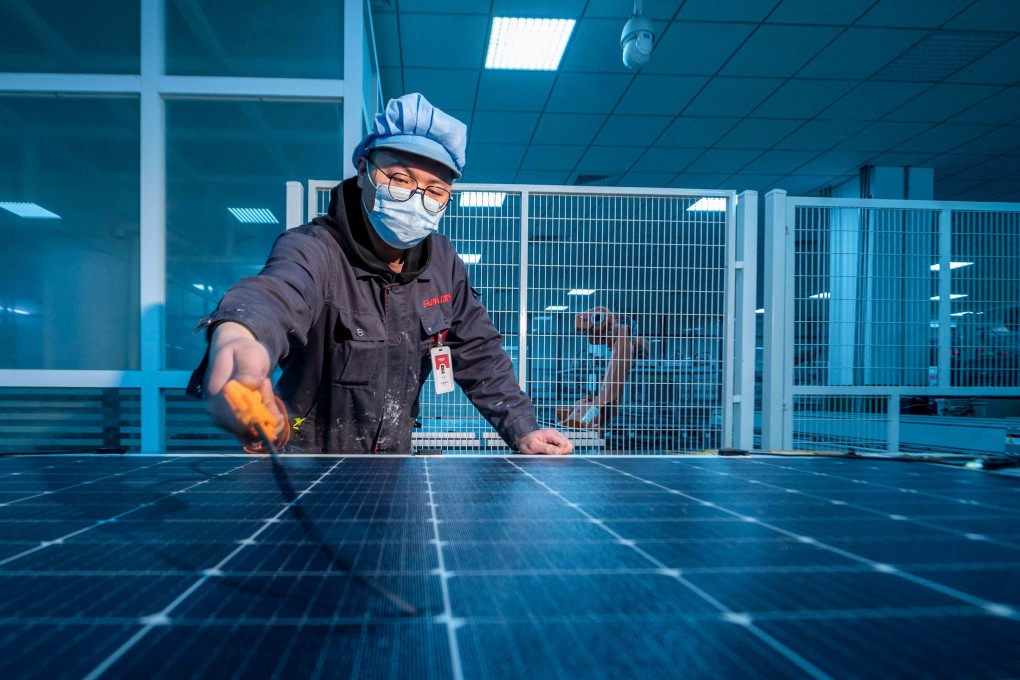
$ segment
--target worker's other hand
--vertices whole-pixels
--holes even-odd
[[[286,417],[279,407],[268,376],[270,372],[270,359],[268,351],[243,325],[227,322],[216,325],[210,342],[209,364],[204,383],[207,400],[207,407],[214,419],[220,426],[236,435],[244,443],[250,443],[251,431],[238,421],[223,394],[223,389],[228,381],[235,380],[248,387],[259,391],[263,402],[279,425],[276,435],[287,426]]]
[[[574,447],[570,440],[555,429],[542,429],[530,433],[520,438],[517,442],[517,449],[524,454],[566,455],[572,452]]]

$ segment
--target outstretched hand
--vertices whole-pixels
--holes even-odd
[[[270,360],[268,352],[245,327],[230,322],[217,325],[211,340],[209,364],[204,384],[208,399],[207,407],[217,424],[236,435],[243,444],[251,443],[250,428],[239,422],[223,394],[223,389],[228,381],[235,380],[245,386],[257,390],[270,413],[282,429],[287,426],[286,417],[280,410],[273,392],[272,383],[268,376],[270,369]]]
[[[563,455],[571,453],[574,447],[570,440],[555,429],[543,429],[534,431],[520,438],[516,444],[517,448],[521,453],[530,454]]]

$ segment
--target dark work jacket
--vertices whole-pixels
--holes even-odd
[[[210,331],[219,322],[234,321],[248,328],[283,369],[276,388],[290,412],[292,435],[287,452],[411,453],[411,431],[419,410],[419,393],[431,369],[429,350],[438,337],[451,349],[455,381],[509,446],[538,427],[530,399],[521,391],[500,337],[469,283],[466,269],[447,237],[435,233],[405,255],[405,272],[395,274],[369,250],[359,188],[353,178],[332,189],[328,215],[279,236],[260,275],[244,278],[227,291],[214,313],[201,322]],[[200,394],[206,360],[194,373],[188,393]]]

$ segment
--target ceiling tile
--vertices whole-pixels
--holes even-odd
[[[807,195],[814,195],[823,188],[829,186],[835,186],[844,182],[843,176],[836,176],[828,177],[822,176],[800,175],[787,176],[775,184],[777,188],[785,190],[790,196]]]
[[[967,178],[987,180],[999,180],[1020,171],[1020,157],[1006,156],[999,156],[960,171],[955,176],[959,178]]]
[[[995,128],[988,126],[965,124],[940,124],[897,146],[893,147],[895,151],[920,152],[928,152],[935,154],[946,153],[965,143],[989,132]]]
[[[482,69],[475,106],[478,110],[511,111],[539,111],[543,110],[556,77],[555,73],[534,71],[512,70],[498,70]],[[472,87],[469,76],[464,76],[468,83],[468,90]]]
[[[608,113],[614,109],[633,77],[629,75],[560,73],[553,87],[546,110],[552,112],[593,113]]]
[[[570,172],[559,170],[555,171],[521,170],[516,175],[513,181],[516,183],[542,185],[566,185]]]
[[[869,25],[899,27],[934,28],[940,26],[960,10],[961,5],[960,0],[882,0],[857,21],[857,25]]]
[[[779,7],[768,16],[767,23],[776,23],[811,24],[832,25],[851,25],[869,6],[859,0],[826,0],[822,3],[817,0],[783,0]]]
[[[540,145],[532,144],[528,150],[521,164],[521,170],[572,170],[585,152],[588,147],[577,145]]]
[[[878,71],[926,35],[926,32],[919,30],[907,30],[851,27],[829,45],[797,74],[799,77],[853,79],[864,79]]]
[[[965,190],[957,194],[956,200],[991,202],[1003,201],[1014,194],[1020,183],[1005,181],[990,181],[979,185],[969,190]]]
[[[937,84],[885,116],[884,120],[928,122],[942,122],[986,99],[1002,89],[998,86],[951,84]]]
[[[492,16],[512,17],[561,18],[567,19],[579,17],[584,10],[586,4],[585,0],[492,0]],[[465,4],[470,4],[487,10],[486,3],[480,3],[475,0],[461,0]],[[437,3],[433,0],[422,0],[433,7],[445,4],[446,0],[442,3]],[[406,0],[400,0],[401,7]]]
[[[481,67],[488,33],[489,21],[487,16],[459,15],[452,19],[450,15],[432,14],[402,14],[400,22],[401,50],[404,68],[460,68],[477,69]]]
[[[651,173],[659,173],[667,175],[667,179],[686,168],[690,163],[702,153],[702,149],[684,148],[670,148],[654,147],[647,150],[635,165],[633,170]]]
[[[728,178],[730,174],[711,174],[685,173],[669,182],[668,186],[672,188],[693,189],[713,189]]]
[[[653,115],[666,115],[675,116],[687,105],[708,80],[704,77],[690,76],[675,76],[639,74],[634,79],[630,86],[620,100],[615,110],[616,113]]]
[[[873,121],[880,118],[906,101],[928,88],[927,84],[916,83],[878,82],[864,82],[823,111],[817,117],[824,119]]]
[[[588,0],[584,13],[584,17],[607,18],[618,19],[621,31],[626,20],[630,17],[634,5],[633,0]],[[652,19],[670,19],[675,15],[679,7],[683,4],[685,0],[655,0],[644,5],[643,9],[645,15]]]
[[[877,122],[839,144],[836,148],[851,151],[866,151],[881,152],[900,144],[932,127],[929,123],[920,123]]]
[[[738,18],[743,21],[759,22],[765,19],[778,3],[778,0],[728,0],[724,3],[713,0],[688,0],[683,5],[678,16],[682,20],[702,21],[725,20],[732,20]]]
[[[771,119],[744,119],[718,141],[714,146],[718,148],[759,149],[768,149],[805,123],[804,120],[789,119],[785,120]]]
[[[431,0],[399,0],[399,12],[403,18],[404,14],[413,13],[442,14],[478,14],[489,15],[489,7],[474,0],[445,0],[441,3],[436,3]]]
[[[955,29],[994,30],[1020,32],[1020,14],[1016,0],[979,0],[949,22],[945,27]]]
[[[813,151],[787,150],[772,150],[766,152],[739,170],[746,173],[761,174],[788,174],[797,170],[806,163],[816,158],[819,154]]]
[[[591,146],[577,165],[576,171],[582,173],[610,174],[627,171],[644,151],[644,147],[600,146]]]
[[[594,144],[608,146],[649,146],[672,121],[672,117],[656,116],[611,115],[596,138]]]
[[[515,172],[512,170],[487,170],[481,169],[473,170],[466,166],[462,181],[463,184],[479,183],[494,184],[508,184],[514,182]]]
[[[798,174],[823,176],[822,175],[834,176],[846,174],[855,171],[863,165],[875,155],[870,152],[860,152],[840,151],[836,150],[826,152],[797,169]]]
[[[876,166],[889,167],[925,167],[927,163],[935,157],[936,153],[919,153],[895,152],[881,153],[869,160],[869,164]]]
[[[961,179],[952,179],[940,180],[936,178],[934,189],[935,200],[954,200],[959,193],[968,190],[985,183],[983,180]]]
[[[840,29],[834,27],[810,26],[770,25],[761,25],[748,39],[719,72],[724,75],[748,76],[788,77],[793,75],[838,34]]]
[[[468,147],[466,152],[467,164],[477,170],[501,170],[505,169],[516,170],[520,165],[525,152],[528,148],[526,144],[476,143],[472,142]]]
[[[812,118],[848,92],[856,84],[851,81],[825,80],[804,80],[797,79],[788,81],[752,112],[755,117],[790,118]]]
[[[602,126],[606,119],[606,115],[570,114],[544,113],[541,118],[535,131],[533,143],[540,144],[591,145],[595,135]]]
[[[1000,154],[1020,151],[1020,126],[1004,126],[994,128],[988,133],[962,144],[958,149],[953,150],[959,153],[980,154]]]
[[[956,82],[982,83],[1006,85],[1011,85],[1020,81],[1020,37],[1016,37],[975,62],[950,76],[949,80]]]
[[[761,192],[783,178],[783,175],[755,174],[739,174],[729,178],[722,183],[719,188],[741,191],[750,190]]]
[[[748,114],[756,105],[774,92],[785,81],[778,79],[756,78],[724,78],[716,77],[711,80],[684,112],[686,115],[699,116],[743,117]]]
[[[430,102],[444,110],[461,109],[472,110],[475,105],[476,90],[479,73],[477,69],[409,69],[404,69],[403,80],[405,91],[422,93]]]
[[[642,73],[663,73],[697,75],[714,75],[753,30],[755,24],[711,23],[694,23],[673,21],[657,40],[649,63],[642,69]],[[619,45],[619,33],[614,44]]]
[[[620,40],[623,24],[619,20],[597,19],[586,19],[581,20],[576,26],[560,65],[561,72],[591,72],[625,74],[631,73],[623,64]],[[665,27],[665,23],[661,22],[654,26],[657,32],[661,32]]]
[[[529,143],[539,118],[539,114],[526,112],[497,112],[479,111],[474,114],[469,131],[469,143]]]
[[[941,178],[949,178],[967,170],[969,168],[979,165],[994,157],[990,155],[983,155],[961,154],[953,153],[939,155],[927,162],[928,167],[933,167],[937,169],[936,177]]]
[[[761,154],[761,150],[727,149],[712,149],[707,150],[699,157],[686,167],[684,172],[707,174],[717,173],[729,175],[736,173],[753,159]]]
[[[1003,90],[969,109],[953,117],[952,122],[1000,124],[1007,124],[1020,120],[1020,87],[1013,87]]]
[[[829,149],[860,130],[868,123],[861,121],[829,120],[821,120],[815,119],[808,122],[793,132],[786,138],[776,143],[775,148],[779,149],[804,150],[814,150],[823,151]]]
[[[705,148],[713,145],[728,131],[740,121],[735,118],[709,117],[699,117],[683,116],[674,121],[657,141],[657,146],[664,147],[682,147]]]
[[[673,176],[671,174],[638,172],[629,172],[622,177],[618,184],[619,186],[638,187],[661,188],[665,187]]]
[[[1012,35],[1003,33],[979,32],[933,31],[873,76],[877,79],[916,82],[939,82],[953,75],[994,51]]]

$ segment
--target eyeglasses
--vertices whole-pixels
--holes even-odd
[[[437,185],[430,185],[421,189],[415,179],[403,173],[387,174],[382,168],[372,161],[366,158],[366,162],[373,166],[389,180],[386,184],[382,185],[386,190],[389,197],[396,201],[406,202],[416,193],[420,193],[424,209],[431,214],[437,214],[445,210],[451,198],[450,190]]]

